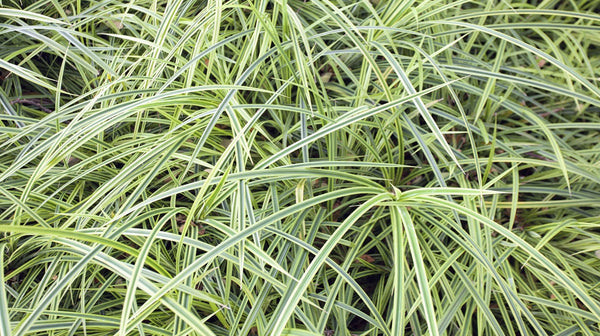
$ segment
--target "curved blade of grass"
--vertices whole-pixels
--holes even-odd
[[[347,230],[366,212],[379,203],[390,198],[390,194],[381,194],[371,198],[363,203],[344,220],[339,227],[330,237],[313,259],[298,282],[290,286],[281,299],[279,304],[275,311],[267,329],[268,333],[277,335],[281,333],[285,328],[306,288],[312,280],[314,276],[325,261],[325,259],[337,244]]]
[[[4,261],[4,256],[5,252],[6,244],[0,244],[0,335],[11,335],[11,325],[8,312],[9,308],[7,298],[5,286],[7,286],[7,282],[5,282],[4,277],[4,268],[5,270]]]

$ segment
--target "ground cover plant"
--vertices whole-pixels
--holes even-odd
[[[189,0],[93,1],[71,0],[1,0],[0,9],[0,335],[600,335],[600,15],[600,1],[343,0]]]

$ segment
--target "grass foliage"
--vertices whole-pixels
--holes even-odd
[[[3,0],[0,9],[0,334],[5,335],[501,335],[600,335],[600,20],[598,0],[569,1],[263,0],[143,0],[139,1]]]

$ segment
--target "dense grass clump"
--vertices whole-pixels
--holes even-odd
[[[294,0],[144,0],[138,1],[2,0],[0,14],[0,335],[505,335],[600,335],[600,1]]]

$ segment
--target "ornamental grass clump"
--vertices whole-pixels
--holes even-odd
[[[343,0],[157,1],[3,1],[0,12],[0,335],[511,335],[600,335],[600,14],[600,1],[429,1]]]

